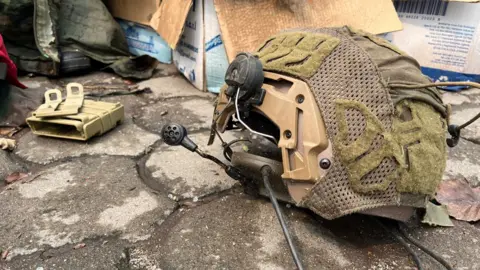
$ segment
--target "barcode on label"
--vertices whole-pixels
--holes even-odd
[[[410,13],[417,14],[432,15],[445,16],[448,5],[449,2],[444,1],[440,0],[394,0],[394,4],[395,8],[398,13]]]

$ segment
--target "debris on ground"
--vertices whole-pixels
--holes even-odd
[[[436,196],[436,200],[447,207],[449,215],[459,220],[474,222],[480,220],[480,187],[472,188],[468,182],[464,179],[453,179],[444,181],[441,183]]]
[[[147,87],[139,89],[138,90],[138,86],[134,87],[129,87],[128,90],[118,90],[99,92],[93,92],[86,94],[85,95],[85,96],[90,97],[97,97],[99,98],[113,96],[136,95],[147,93],[152,93],[151,89]]]
[[[178,197],[174,195],[169,193],[168,196],[169,199],[176,201],[180,200],[179,199]]]
[[[447,208],[445,205],[436,205],[430,202],[429,201],[426,205],[426,212],[422,221],[422,222],[431,226],[453,227],[454,225],[450,219],[449,216]]]
[[[21,128],[15,127],[0,127],[0,136],[4,136],[11,137],[19,131],[21,130]]]
[[[7,258],[10,251],[10,248],[5,249],[7,250],[2,251],[1,255],[1,259],[4,260]]]
[[[0,138],[0,148],[3,150],[12,150],[16,147],[16,143],[15,140],[3,138]]]
[[[45,172],[39,172],[37,173],[32,175],[28,174],[31,175],[27,178],[24,178],[23,182],[21,183],[29,183],[36,179],[37,178]]]
[[[80,243],[76,245],[72,248],[76,250],[77,249],[83,248],[87,245],[84,243]]]
[[[7,134],[8,134],[15,128],[5,127],[0,127],[0,135],[3,136],[7,136]]]
[[[29,176],[29,174],[21,172],[14,172],[5,177],[5,179],[4,179],[6,184],[10,184],[14,182],[16,182],[20,180],[24,179]]]

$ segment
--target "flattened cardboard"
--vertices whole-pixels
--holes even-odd
[[[393,1],[397,8],[399,16],[404,26],[404,30],[386,34],[385,39],[390,41],[419,62],[422,68],[422,72],[433,80],[442,82],[449,81],[480,81],[480,16],[480,5],[475,3],[458,2],[454,1],[444,2],[437,0],[428,0],[429,5],[422,5],[423,2],[397,0]],[[466,87],[452,86],[444,89],[455,91],[461,90]]]
[[[222,40],[220,27],[214,5],[213,0],[204,1],[204,14],[205,46],[205,71],[206,87],[208,91],[215,93],[219,93],[221,88],[224,84],[225,74],[228,67],[228,61],[224,45]]]
[[[145,54],[155,58],[161,62],[169,64],[172,62],[172,50],[168,45],[155,30],[148,26],[120,19],[116,19],[120,26],[124,31],[127,41],[130,53],[134,55],[140,56]]]
[[[114,17],[142,24],[147,25],[149,24],[152,17],[155,12],[160,6],[162,0],[105,0],[104,2],[110,12]]]
[[[183,31],[184,25],[188,14],[192,5],[192,0],[163,0],[161,4],[159,9],[154,13],[150,22],[150,26],[157,31],[160,35],[169,45],[173,49],[175,49]]]
[[[204,22],[203,18],[204,12],[203,0],[196,0],[187,17],[185,23],[185,28],[178,44],[172,54],[173,61],[179,71],[197,88],[201,90],[205,90],[205,82],[204,61],[205,57],[204,42]]]
[[[224,0],[163,0],[161,5],[152,18],[150,25],[157,31],[173,50],[173,61],[182,74],[194,85],[201,90],[208,90],[216,93],[223,84],[224,75],[229,63],[239,51],[252,51],[268,36],[286,28],[310,26],[314,27],[351,25],[375,33],[379,33],[400,30],[402,26],[390,0],[343,0],[340,4],[335,0],[321,0],[321,5],[315,0],[306,0],[309,5],[305,9],[305,13],[294,13],[284,6],[277,0],[258,0],[254,1]]]
[[[215,5],[221,29],[223,39],[229,60],[233,60],[237,53],[244,51],[252,51],[267,38],[283,29],[303,27],[320,27],[349,25],[376,34],[402,30],[402,25],[397,15],[391,0],[322,0],[306,1],[306,5],[301,12],[294,13],[287,7],[279,5],[279,1],[273,0],[242,1],[226,0],[215,0]]]

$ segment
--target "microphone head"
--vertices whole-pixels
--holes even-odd
[[[172,146],[180,145],[183,140],[187,135],[187,132],[184,126],[181,125],[176,123],[170,123],[165,125],[164,125],[162,129],[161,134],[163,141],[169,145],[174,145]]]

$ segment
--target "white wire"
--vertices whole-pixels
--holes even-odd
[[[238,105],[238,101],[240,90],[241,89],[237,89],[237,91],[235,101],[235,105],[237,117],[240,123],[244,126],[251,132],[258,135],[268,138],[270,138],[274,140],[274,142],[277,142],[276,138],[270,135],[262,133],[255,131],[252,129],[241,120],[241,117],[239,111]]]

